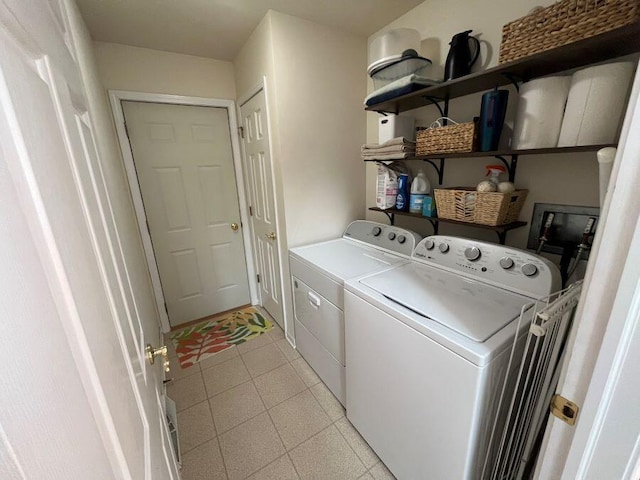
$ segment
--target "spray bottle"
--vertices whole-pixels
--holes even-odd
[[[505,167],[501,165],[486,165],[487,174],[490,178],[487,180],[480,182],[477,187],[477,191],[482,192],[494,192],[507,193],[515,191],[515,185],[511,182],[501,182],[499,178],[501,174],[507,173]]]

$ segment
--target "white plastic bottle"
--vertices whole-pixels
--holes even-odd
[[[422,214],[423,205],[425,197],[431,192],[431,184],[421,168],[418,172],[411,185],[410,196],[410,201],[409,212]]]

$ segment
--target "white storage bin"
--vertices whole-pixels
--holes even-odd
[[[369,45],[369,50],[368,54],[369,62],[368,73],[385,64],[401,58],[404,51],[412,49],[419,53],[420,49],[420,34],[416,29],[402,28],[388,31],[373,39]]]
[[[415,119],[411,117],[399,116],[398,116],[392,114],[378,119],[379,125],[379,134],[378,143],[381,144],[394,138],[399,137],[403,137],[409,140],[415,141],[416,134],[415,129]]]
[[[432,62],[428,59],[420,57],[407,57],[407,58],[397,61],[377,70],[370,74],[374,85],[375,90],[379,89],[392,82],[412,74],[417,74],[429,78]]]

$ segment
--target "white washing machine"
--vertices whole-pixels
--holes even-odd
[[[295,332],[297,349],[341,403],[345,405],[345,360],[343,298],[344,280],[369,273],[379,272],[409,261],[413,250],[421,239],[419,235],[408,230],[367,221],[355,221],[348,226],[342,238],[290,249],[290,262],[294,300]]]
[[[527,252],[499,245],[445,236],[430,236],[421,241],[414,251],[411,262],[383,272],[345,281],[345,337],[348,362],[346,371],[347,415],[349,419],[399,480],[437,479],[442,480],[480,479],[486,451],[522,307],[561,288],[558,268],[546,259]],[[526,328],[525,324],[518,333],[524,335]]]

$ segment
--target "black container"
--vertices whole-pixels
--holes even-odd
[[[481,112],[479,126],[479,140],[478,145],[481,152],[497,150],[504,123],[507,107],[509,92],[508,90],[496,90],[485,93],[482,97]]]
[[[472,66],[478,58],[480,50],[480,43],[478,39],[469,35],[473,30],[468,30],[454,35],[449,45],[451,46],[445,63],[445,71],[444,80],[446,81],[461,77],[469,74]],[[475,50],[472,55],[469,41],[475,45]]]

